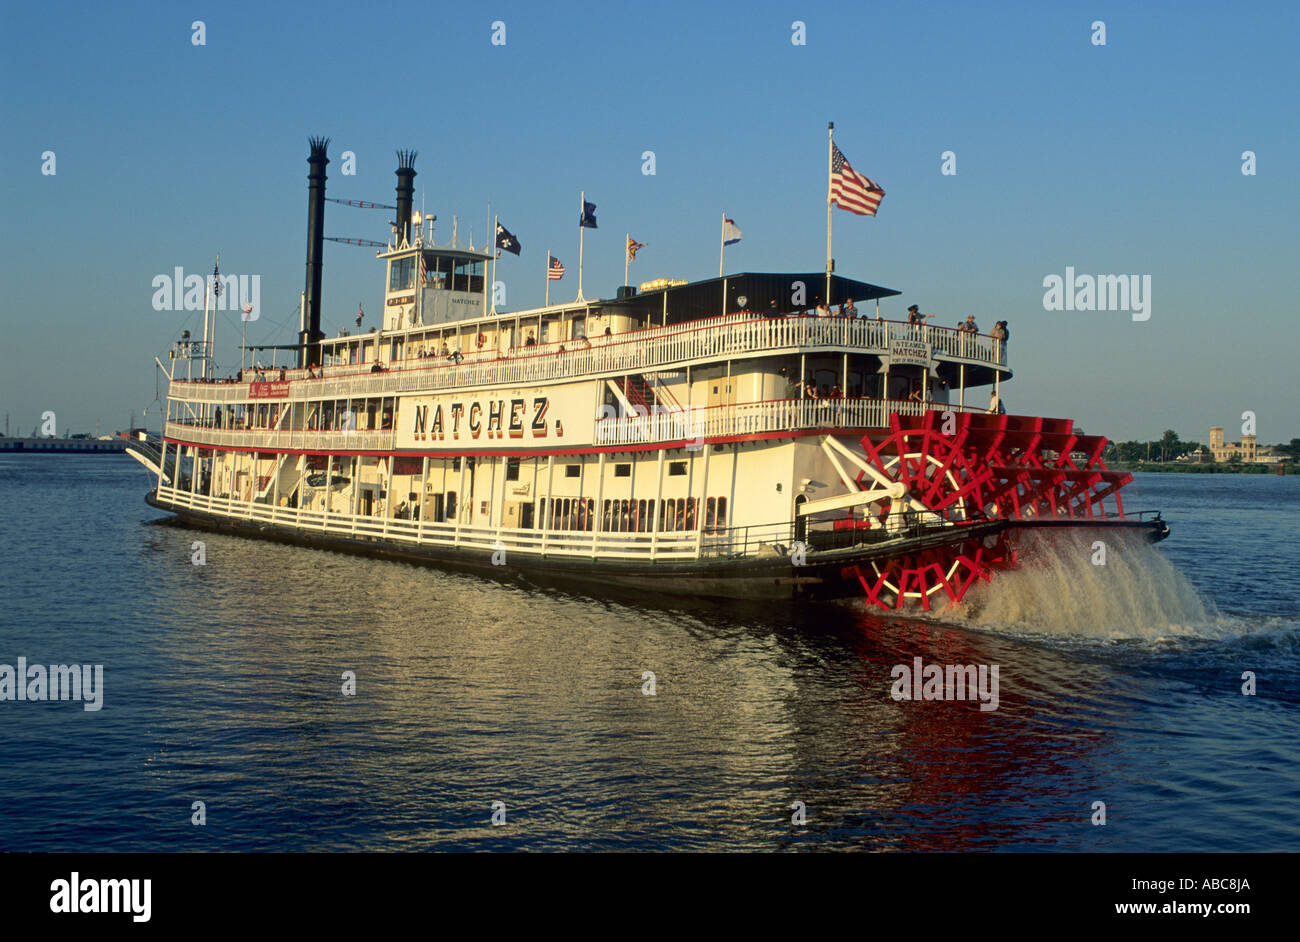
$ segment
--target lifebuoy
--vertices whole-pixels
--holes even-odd
[[[477,338],[477,346],[482,347],[486,342],[486,337],[484,333],[480,332]]]

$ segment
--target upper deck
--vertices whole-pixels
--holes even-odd
[[[607,335],[510,347],[470,350],[456,363],[441,355],[423,356],[409,343],[410,330],[389,339],[410,355],[385,360],[383,343],[358,361],[317,368],[261,371],[264,378],[287,381],[289,387],[275,398],[295,400],[335,397],[355,397],[506,386],[537,385],[786,354],[838,353],[873,356],[917,365],[922,361],[964,369],[966,386],[985,385],[1011,376],[1005,343],[990,336],[946,328],[875,319],[789,315],[772,318],[741,311],[734,314]],[[248,375],[240,382],[173,380],[170,393],[173,399],[193,402],[232,403],[259,399]]]

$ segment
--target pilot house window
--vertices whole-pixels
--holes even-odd
[[[415,260],[413,256],[394,260],[390,264],[390,279],[389,292],[411,289],[414,285],[415,267]]]

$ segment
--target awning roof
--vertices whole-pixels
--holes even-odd
[[[826,272],[802,273],[753,273],[745,272],[686,284],[653,289],[629,298],[597,302],[603,307],[614,307],[625,313],[647,316],[661,315],[664,309],[664,295],[667,294],[667,308],[670,322],[735,312],[742,309],[739,298],[746,298],[743,308],[757,312],[767,311],[770,301],[775,300],[778,309],[784,313],[811,308],[826,299]],[[837,305],[848,299],[863,302],[898,295],[902,292],[833,274],[831,278],[829,305]],[[792,304],[792,296],[799,281],[805,286],[804,303],[800,306]],[[724,311],[721,304],[724,281],[726,287],[727,303]]]

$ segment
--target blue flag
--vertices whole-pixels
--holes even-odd
[[[498,223],[496,227],[496,239],[495,244],[497,248],[510,252],[518,256],[521,254],[521,246],[515,236]]]
[[[596,204],[584,201],[582,215],[580,221],[580,227],[585,228],[597,228],[597,224],[595,214]]]

